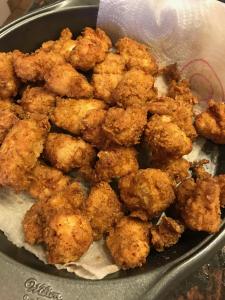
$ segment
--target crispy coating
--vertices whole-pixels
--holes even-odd
[[[142,266],[146,261],[146,259],[150,251],[149,240],[149,229],[148,223],[132,218],[124,217],[117,224],[115,228],[110,231],[109,235],[106,240],[106,244],[116,264],[123,269],[133,268]]]
[[[125,59],[126,64],[127,70],[134,69],[142,70],[147,73],[153,74],[157,73],[158,69],[155,58],[153,56],[150,51],[149,47],[134,40],[127,37],[126,37],[119,39],[116,44],[116,47],[121,56]]]
[[[72,39],[72,33],[69,28],[66,28],[61,31],[59,39],[54,41],[52,40],[48,41],[43,43],[41,49],[48,52],[55,52],[59,54],[65,58],[67,60],[68,60],[71,52],[73,50],[77,43],[76,41]]]
[[[99,100],[93,99],[77,99],[79,100],[71,99],[62,99],[58,98],[56,102],[56,106],[52,113],[50,117],[51,121],[57,126],[66,130],[72,133],[72,134],[79,135],[83,126],[83,120],[91,110],[104,109],[106,106],[104,102]]]
[[[106,34],[106,33],[99,28],[93,29],[87,26],[83,31],[81,36],[78,37],[76,41],[76,47],[72,51],[70,55],[70,63],[76,68],[85,71],[93,69],[96,64],[102,62],[105,58],[107,52],[112,45],[110,38]]]
[[[10,99],[6,99],[2,100],[0,98],[0,111],[5,111],[5,110],[13,112],[16,116],[22,119],[25,117],[25,114],[22,107],[21,106],[16,104],[12,101]]]
[[[175,191],[176,193],[176,203],[175,203],[177,211],[181,212],[184,209],[188,199],[192,197],[193,194],[196,187],[196,184],[193,178],[188,178],[179,184]]]
[[[1,185],[10,187],[17,191],[23,190],[29,182],[28,175],[31,170],[35,165],[43,149],[43,145],[48,131],[49,129],[49,125],[47,121],[40,122],[40,123],[33,119],[29,119],[27,120],[19,120],[11,129],[5,138],[1,146],[0,151],[0,183]]]
[[[13,67],[12,53],[8,53],[0,52],[0,99],[10,98],[16,96],[18,89],[18,81],[15,75]]]
[[[136,150],[133,148],[117,147],[113,147],[106,150],[104,150],[100,151],[97,155],[99,159],[96,164],[95,168],[98,179],[104,181],[109,181],[114,178],[119,178],[128,174],[134,172],[138,170],[138,163],[136,155],[137,155]]]
[[[220,187],[220,205],[223,209],[225,206],[225,175],[223,174],[219,175],[214,177],[214,178],[219,185]]]
[[[181,76],[179,70],[178,72],[177,63],[172,64],[168,65],[161,70],[160,69],[160,73],[162,73],[163,74],[165,78],[167,83],[171,83],[171,82],[173,79],[175,84],[175,82],[179,82],[181,80]]]
[[[53,66],[50,71],[45,74],[46,88],[60,96],[64,96],[76,98],[80,98],[84,97],[89,98],[93,95],[93,88],[88,82],[85,76],[79,73],[69,64],[65,64],[57,65]]]
[[[181,159],[172,159],[164,161],[159,161],[153,162],[152,166],[155,168],[158,168],[166,172],[176,184],[180,183],[181,182],[188,177],[190,177],[189,168],[190,170],[190,162],[189,162],[183,158],[179,158]]]
[[[217,144],[225,144],[225,104],[221,102],[210,100],[208,104],[208,109],[200,114],[196,116],[195,122],[195,126],[198,133],[202,136],[208,139]]]
[[[168,89],[168,93],[167,95],[172,98],[181,100],[182,101],[187,102],[191,104],[197,104],[198,102],[197,97],[193,95],[193,94],[190,88],[189,82],[186,80],[182,80],[178,81],[172,80],[169,85]]]
[[[185,132],[180,129],[174,122],[173,124],[171,117],[165,116],[154,115],[150,120],[147,125],[145,132],[146,142],[150,146],[153,153],[153,157],[157,157],[161,159],[166,156],[168,160],[168,158],[179,158],[186,154],[190,153],[192,149],[192,143],[189,137],[186,136]]]
[[[76,138],[66,134],[56,133],[50,133],[47,138],[45,145],[44,152],[44,157],[49,161],[51,165],[64,172],[68,172],[76,168],[80,168],[86,165],[91,165],[96,156],[95,151],[92,146],[81,139],[80,138]]]
[[[173,122],[179,126],[186,134],[192,140],[193,140],[197,137],[197,133],[193,124],[193,117],[194,119],[193,110],[193,106],[191,103],[180,100],[182,99],[177,99],[175,100],[171,98],[167,97],[162,97],[154,99],[148,104],[148,111],[153,114],[164,115],[170,116]]]
[[[47,246],[47,259],[49,263],[54,264],[63,264],[78,260],[88,249],[91,244],[93,240],[92,234],[92,230],[90,224],[87,219],[84,215],[78,212],[74,213],[70,212],[61,212],[53,216],[49,222],[48,227],[44,231],[44,241]]]
[[[125,70],[125,61],[124,59],[121,55],[113,53],[108,53],[105,58],[104,61],[96,65],[93,70],[95,74],[122,74]]]
[[[84,140],[94,146],[100,149],[104,147],[105,147],[106,142],[106,138],[104,132],[102,128],[102,125],[104,122],[106,114],[106,110],[102,109],[94,109],[89,111],[83,119],[82,122],[82,126],[81,135]]]
[[[191,166],[192,176],[193,177],[196,179],[206,179],[210,177],[212,177],[212,175],[205,170],[204,165],[210,162],[208,161],[210,160],[205,159],[201,159],[203,160],[193,162]]]
[[[220,212],[220,188],[215,179],[209,178],[202,180],[197,180],[195,188],[193,193],[191,197],[187,199],[186,203],[181,212],[181,215],[184,221],[186,226],[191,229],[197,231],[205,231],[209,233],[214,233],[219,231],[221,221]]]
[[[150,229],[151,237],[151,244],[152,244],[156,251],[161,252],[165,250],[165,248],[171,247],[172,246],[176,244],[181,236],[184,230],[184,226],[178,221],[174,220],[171,218],[163,216],[159,224],[154,226]]]
[[[164,172],[158,169],[145,169],[143,170],[139,170],[120,179],[119,184],[120,195],[122,200],[127,208],[131,211],[139,209],[147,211],[150,217],[157,215],[168,207],[172,204],[175,198],[172,181],[168,175]]]
[[[123,215],[121,204],[118,199],[116,194],[107,182],[99,182],[96,186],[92,187],[86,203],[86,210],[87,216],[90,222],[93,232],[94,240],[98,240],[102,238],[104,234],[109,232],[109,231],[118,221]]]
[[[114,90],[112,96],[117,105],[121,106],[126,107],[133,105],[143,105],[153,97],[154,93],[153,89],[152,89],[154,81],[154,79],[150,74],[146,74],[141,70],[135,70],[135,69],[129,71],[125,73],[122,79],[118,84]]]
[[[52,109],[55,105],[55,98],[56,98],[54,94],[41,87],[32,87],[28,86],[23,93],[20,103],[24,110],[24,111],[32,113],[49,114]]]
[[[39,52],[39,50],[31,54],[25,54],[17,50],[16,49],[13,53],[13,63],[16,75],[20,78],[23,82],[32,81],[44,80],[44,77],[47,72],[48,74],[50,70],[57,65],[60,65],[65,64],[65,59],[60,55],[56,53],[52,52],[48,52],[41,50]]]
[[[139,143],[141,135],[142,135],[144,128],[147,123],[147,114],[146,110],[140,107],[129,107],[126,109],[113,107],[107,111],[105,121],[102,127],[108,139],[117,144],[125,146],[131,146]]]
[[[114,104],[115,101],[114,100],[112,95],[119,82],[120,82],[123,76],[121,75],[123,74],[93,74],[92,79],[92,84],[94,91],[94,95],[96,98],[104,100],[106,103],[110,104]]]
[[[19,120],[15,113],[9,110],[0,110],[0,143],[1,145],[3,141],[9,131],[18,121]]]

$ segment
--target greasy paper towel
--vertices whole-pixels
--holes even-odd
[[[224,94],[221,81],[225,78],[225,67],[223,50],[225,43],[223,36],[223,27],[221,23],[225,17],[225,8],[219,3],[211,0],[179,0],[175,1],[145,0],[102,0],[100,3],[100,9],[98,19],[98,25],[102,28],[115,40],[122,36],[126,35],[149,44],[152,48],[157,57],[158,61],[163,64],[178,62],[183,76],[189,77],[193,86],[204,100],[213,97],[220,100],[224,100]],[[0,228],[5,234],[9,240],[19,247],[23,247],[30,251],[46,263],[44,252],[42,246],[31,246],[25,243],[24,240],[21,223],[25,213],[29,209],[33,202],[29,197],[22,195],[17,195],[8,190],[0,189]],[[60,269],[64,268],[84,278],[95,279],[100,279],[111,273],[118,271],[119,269],[112,261],[102,241],[93,243],[88,251],[78,262],[67,265],[56,265]],[[212,160],[208,170],[213,174],[215,170],[215,166],[217,155],[217,148],[215,145],[210,151],[210,156],[204,152],[204,146],[205,142],[202,138],[194,147],[193,151],[186,157],[191,161],[198,159],[207,158]]]

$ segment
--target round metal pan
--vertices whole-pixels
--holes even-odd
[[[199,233],[186,232],[176,246],[160,254],[151,252],[148,262],[142,268],[129,271],[120,271],[100,281],[83,280],[64,271],[59,271],[53,267],[45,265],[24,249],[20,249],[8,242],[6,237],[0,233],[0,299],[8,300],[17,299],[29,300],[58,299],[70,300],[117,299],[150,299],[154,300],[164,299],[169,290],[176,287],[180,280],[192,272],[214,253],[225,241],[225,222],[223,222],[219,233],[212,235],[207,235]],[[98,1],[62,1],[27,15],[0,29],[0,51],[9,51],[15,49],[28,52],[38,48],[43,41],[56,39],[61,28],[70,27],[76,37],[85,26],[95,27],[98,10]],[[225,148],[221,145],[218,166],[218,173],[224,173]]]

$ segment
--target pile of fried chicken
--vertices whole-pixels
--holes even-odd
[[[177,243],[185,229],[214,233],[219,230],[221,221],[221,207],[225,207],[225,175],[213,176],[208,173],[204,166],[208,161],[189,162],[182,157],[192,151],[192,144],[199,135],[217,144],[225,144],[225,104],[211,99],[205,111],[195,116],[193,108],[198,101],[191,91],[188,82],[181,79],[175,64],[160,70],[148,46],[126,37],[119,39],[113,49],[111,40],[104,31],[87,27],[75,40],[68,28],[63,30],[58,40],[45,42],[39,49],[32,53],[23,53],[18,50],[0,54],[0,185],[11,189],[16,192],[25,192],[36,200],[23,219],[24,240],[31,245],[40,244],[45,246],[48,264],[63,264],[76,261],[85,253],[93,242],[104,238],[115,263],[123,269],[139,267],[145,263],[151,247],[160,252]],[[154,82],[159,74],[163,76],[168,86],[167,96],[160,97]],[[164,215],[160,215],[170,207],[176,218]],[[82,179],[91,187],[88,192],[83,188]],[[147,155],[140,161],[140,154],[143,150]]]

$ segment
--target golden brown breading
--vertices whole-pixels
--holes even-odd
[[[154,159],[171,158],[179,158],[186,154],[190,153],[192,149],[192,143],[190,139],[186,136],[185,132],[180,129],[174,122],[173,124],[171,117],[165,116],[153,115],[147,125],[147,127],[145,131],[145,135],[147,144],[151,147],[153,154]]]
[[[13,112],[14,114],[20,118],[24,118],[25,116],[25,114],[21,106],[16,104],[12,101],[10,99],[6,99],[2,100],[0,98],[0,111],[4,111],[5,110]]]
[[[188,199],[192,197],[193,194],[196,187],[196,184],[193,178],[188,178],[179,184],[175,191],[176,193],[176,201],[175,206],[176,204],[176,209],[180,212],[183,210],[186,204]]]
[[[197,97],[193,95],[192,91],[191,91],[189,83],[187,80],[183,80],[179,81],[172,80],[169,86],[167,95],[172,98],[178,99],[182,101],[187,102],[191,104],[197,104],[198,102]]]
[[[179,70],[178,72],[178,68],[177,63],[175,63],[173,64],[167,65],[167,66],[160,70],[160,73],[164,75],[165,78],[167,83],[171,83],[172,80],[174,80],[174,85],[175,83],[175,82],[179,82],[181,80],[181,76]]]
[[[15,113],[9,110],[0,110],[0,143],[1,145],[3,141],[9,131],[18,121],[19,120]]]
[[[109,235],[106,240],[106,244],[116,264],[123,269],[133,268],[142,266],[145,262],[150,250],[149,241],[149,224],[133,218],[123,217],[117,224],[115,228],[111,230]]]
[[[225,144],[225,104],[214,100],[210,100],[208,104],[208,109],[200,114],[196,116],[195,122],[195,126],[198,133],[202,136],[212,141],[217,144]]]
[[[155,250],[159,252],[164,251],[166,247],[167,248],[172,246],[177,243],[182,234],[184,230],[184,226],[178,221],[174,220],[171,218],[163,216],[161,219],[159,224],[154,226],[150,229],[151,237],[151,243],[155,249]]]
[[[114,100],[112,96],[112,94],[114,90],[117,86],[118,84],[121,80],[123,76],[120,74],[93,74],[92,79],[92,84],[94,91],[94,95],[96,98],[104,100],[106,103],[110,104],[114,104],[115,101]]]
[[[129,69],[137,69],[142,70],[147,73],[154,74],[157,72],[158,68],[155,59],[151,53],[149,47],[134,40],[127,37],[126,37],[119,39],[116,44],[116,47],[121,56],[125,59],[126,63],[126,67]]]
[[[76,47],[72,51],[70,55],[70,61],[72,65],[76,68],[86,71],[91,69],[98,63],[102,62],[105,58],[107,52],[112,45],[110,38],[106,34],[106,33],[99,28],[93,29],[87,26],[83,31],[81,36],[78,37],[76,41]]]
[[[124,58],[120,55],[113,53],[108,53],[105,58],[104,61],[96,65],[93,70],[95,74],[122,74],[125,70],[125,62]]]
[[[181,212],[182,219],[183,219],[186,226],[191,229],[197,231],[205,231],[210,233],[214,233],[219,231],[221,221],[220,212],[220,188],[215,179],[210,178],[202,180],[197,180],[196,186],[192,195],[190,198],[188,198]]]
[[[192,176],[193,177],[196,179],[206,179],[210,177],[212,177],[212,175],[205,170],[204,165],[210,162],[208,161],[210,160],[203,159],[202,160],[193,162],[191,166]]]
[[[72,39],[72,33],[69,28],[66,28],[61,31],[59,39],[54,41],[52,40],[48,41],[43,43],[41,49],[42,50],[49,52],[55,52],[59,54],[65,58],[67,60],[68,60],[71,52],[73,50],[77,43],[76,41]]]
[[[55,105],[55,98],[56,98],[54,94],[41,87],[32,87],[28,86],[23,93],[21,100],[19,102],[23,108],[26,112],[36,113],[45,114],[49,114],[52,109]]]
[[[79,73],[69,64],[65,64],[57,65],[53,66],[50,71],[45,74],[46,88],[60,96],[64,96],[76,98],[80,98],[84,97],[89,98],[93,95],[93,88],[88,82],[85,76]]]
[[[51,69],[57,65],[60,65],[65,64],[65,59],[60,55],[56,53],[39,50],[34,53],[30,54],[25,54],[17,50],[16,49],[13,53],[13,63],[16,75],[20,78],[23,82],[32,81],[44,80],[44,75],[50,71]]]
[[[181,159],[173,159],[162,161],[157,161],[152,163],[152,165],[154,168],[158,168],[166,172],[171,178],[175,183],[179,183],[188,177],[190,177],[189,171],[190,167],[190,163],[186,160],[183,158],[179,158]]]
[[[66,134],[56,133],[50,133],[47,138],[45,145],[44,152],[44,157],[49,161],[51,165],[64,172],[68,172],[76,168],[80,168],[87,165],[91,165],[94,160],[96,155],[95,151],[90,144],[87,143],[80,138],[76,138]]]
[[[108,139],[117,144],[125,146],[131,146],[139,143],[141,135],[142,135],[144,128],[147,123],[147,111],[140,107],[128,107],[125,111],[125,109],[113,107],[108,110],[106,114],[106,118],[102,127]]]
[[[100,151],[97,155],[99,159],[96,164],[95,168],[98,179],[104,181],[109,181],[114,178],[119,178],[128,174],[132,172],[134,172],[138,170],[138,163],[136,155],[137,155],[136,150],[133,148],[119,147],[111,147],[106,150],[102,151]]]
[[[183,101],[179,99],[174,100],[174,99],[167,97],[161,97],[159,98],[153,99],[148,105],[148,111],[153,114],[164,115],[170,116],[172,121],[176,124],[185,132],[187,136],[193,140],[197,137],[197,133],[193,124],[193,120],[194,116],[193,111],[193,106],[191,103]]]
[[[104,122],[106,114],[106,110],[100,109],[94,109],[90,111],[86,113],[86,115],[82,120],[82,126],[81,135],[84,140],[94,146],[100,149],[102,149],[106,144],[106,138],[102,128],[102,125]]]
[[[12,188],[16,191],[20,191],[24,189],[28,183],[29,179],[27,177],[31,170],[35,165],[43,149],[43,145],[49,128],[49,123],[46,121],[38,122],[33,119],[26,120],[19,120],[11,129],[5,138],[1,146],[0,151],[0,185],[7,186]]]
[[[123,215],[121,204],[118,199],[116,194],[107,182],[101,182],[96,185],[92,187],[86,203],[86,213],[91,225],[93,232],[94,240],[98,240],[102,238],[104,234],[108,232],[118,221]]]
[[[155,95],[153,89],[154,78],[150,74],[146,74],[141,70],[134,70],[136,69],[126,72],[114,90],[112,96],[115,102],[120,106],[127,107],[133,105],[144,105],[148,101]]]
[[[223,209],[225,206],[225,175],[223,174],[219,175],[214,177],[214,178],[219,185],[220,187],[220,205]]]
[[[93,240],[92,234],[92,230],[90,224],[87,219],[84,215],[78,212],[74,213],[65,212],[61,212],[53,216],[49,222],[48,227],[44,231],[44,241],[47,246],[47,257],[48,263],[55,264],[63,264],[78,260],[88,249],[91,244]]]
[[[138,209],[139,210],[135,210],[131,212],[129,216],[133,218],[136,218],[142,221],[143,221],[147,222],[149,218],[149,217],[148,213],[144,210]],[[149,226],[151,226],[151,223],[149,223]]]
[[[172,204],[175,198],[172,181],[165,171],[164,172],[158,169],[146,169],[142,170],[139,170],[124,177],[119,180],[119,184],[120,194],[121,198],[125,205],[130,211],[139,209],[147,211],[150,217],[157,215],[168,207]]]
[[[0,52],[0,99],[9,98],[16,96],[18,89],[18,84],[19,84],[14,72],[13,66],[12,53],[8,52],[9,53]]]
[[[57,126],[66,130],[76,135],[80,134],[81,130],[83,127],[83,120],[91,110],[104,109],[106,106],[104,102],[99,100],[93,99],[77,99],[79,100],[71,99],[63,99],[57,98],[56,106],[52,113],[50,117],[51,121]]]

